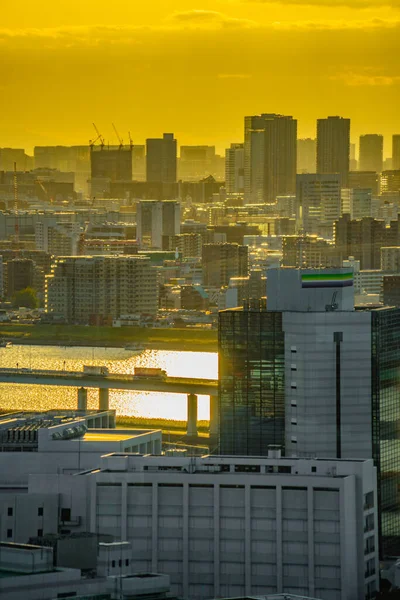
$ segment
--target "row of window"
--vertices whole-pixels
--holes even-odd
[[[7,512],[7,516],[11,517],[14,515],[14,511],[13,507],[8,507]],[[37,513],[39,517],[43,517],[44,515],[44,508],[42,507],[38,507],[38,513]]]

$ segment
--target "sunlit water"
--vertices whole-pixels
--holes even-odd
[[[133,374],[135,366],[154,367],[165,369],[169,376],[201,378],[217,378],[217,353],[146,350],[138,354],[123,349],[107,348],[36,346],[15,345],[9,348],[0,348],[0,367],[24,368],[82,370],[83,365],[106,365],[110,372]],[[110,408],[116,409],[117,414],[124,415],[185,420],[187,415],[186,396],[178,394],[135,392],[110,390]],[[75,408],[77,404],[77,389],[63,387],[8,384],[0,384],[0,409],[46,410],[54,408]],[[199,396],[199,419],[209,419],[209,397]],[[88,388],[88,408],[98,408],[98,390]]]

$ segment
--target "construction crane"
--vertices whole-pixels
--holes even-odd
[[[130,147],[131,151],[133,147],[133,142],[130,131],[128,133]]]
[[[112,126],[119,142],[119,149],[122,149],[123,147],[123,140],[120,136],[118,132],[114,123],[112,123]]]
[[[14,192],[14,199],[15,221],[15,241],[17,245],[18,248],[19,245],[19,229],[18,206],[18,189],[17,168],[17,164],[18,163],[14,162],[13,184]]]
[[[95,123],[92,123],[93,126],[97,135],[97,137],[93,140],[89,140],[89,144],[91,148],[94,146],[97,141],[100,141],[100,145],[102,149],[103,148],[105,144],[105,142],[104,138],[99,131]]]

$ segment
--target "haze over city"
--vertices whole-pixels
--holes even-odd
[[[117,142],[110,124],[116,122],[126,140],[129,129],[136,144],[165,131],[173,131],[181,144],[214,143],[221,152],[233,140],[242,139],[242,118],[244,114],[257,114],[266,110],[295,116],[299,122],[299,137],[315,137],[315,119],[332,113],[352,118],[352,137],[377,131],[386,136],[385,155],[390,155],[389,135],[400,128],[398,105],[400,93],[400,3],[392,0],[348,0],[338,1],[294,0],[290,2],[246,0],[154,0],[146,3],[117,0],[111,4],[103,0],[64,0],[60,2],[20,0],[3,6],[0,39],[2,68],[0,110],[1,145],[24,147],[31,152],[34,145],[82,144],[92,137],[91,121],[98,123],[107,142]]]

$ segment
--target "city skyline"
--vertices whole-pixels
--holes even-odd
[[[299,137],[315,137],[315,119],[338,114],[352,120],[352,140],[363,134],[377,133],[385,136],[385,157],[390,154],[390,135],[400,132],[400,119],[395,107],[400,85],[400,73],[396,58],[399,51],[400,8],[397,2],[355,0],[337,5],[298,0],[288,4],[237,0],[176,0],[172,3],[161,0],[139,7],[120,0],[114,3],[112,12],[104,1],[80,5],[74,0],[68,3],[68,10],[47,10],[50,2],[43,0],[36,11],[24,0],[15,9],[4,11],[0,35],[3,63],[1,118],[2,146],[23,146],[86,143],[93,135],[91,123],[96,122],[109,143],[117,142],[110,123],[115,122],[126,140],[128,128],[135,143],[142,143],[146,137],[157,137],[164,131],[173,131],[180,144],[215,143],[219,151],[243,139],[243,116],[267,111],[291,115],[299,121]]]

